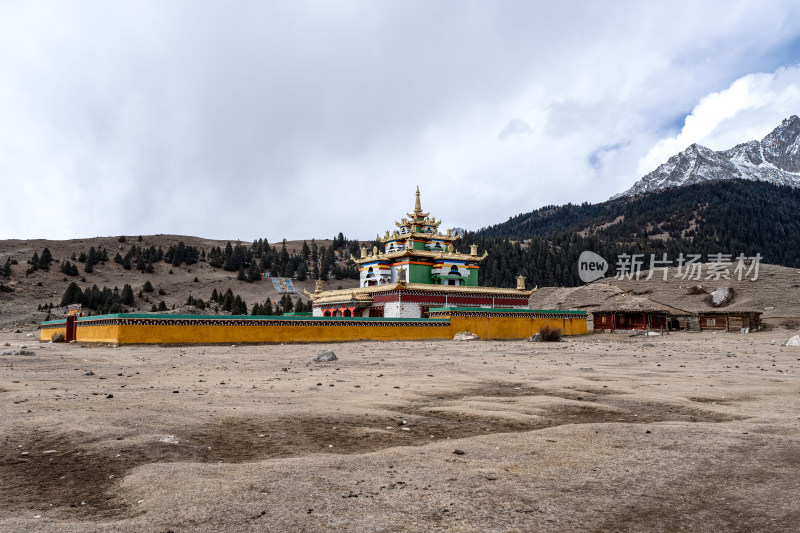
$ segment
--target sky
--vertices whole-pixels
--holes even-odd
[[[795,1],[490,1],[229,1],[74,1],[0,0],[0,239],[62,239],[118,235],[177,234],[229,240],[330,238],[340,232],[349,238],[372,239],[413,208],[415,188],[420,186],[423,208],[449,227],[478,229],[546,205],[605,201],[694,142],[717,150],[762,137],[800,109],[800,3]]]

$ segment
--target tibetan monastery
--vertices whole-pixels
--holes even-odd
[[[422,211],[418,186],[414,210],[395,224],[398,228],[391,232],[387,231],[380,241],[384,247],[382,252],[375,246],[370,253],[364,246],[359,257],[360,288],[323,291],[319,280],[314,294],[306,293],[313,301],[313,316],[412,318],[428,318],[430,308],[453,307],[527,309],[529,296],[536,290],[526,290],[524,277],[517,278],[517,289],[478,286],[478,268],[488,253],[478,254],[477,245],[472,245],[468,254],[455,251],[450,230],[443,234],[438,230],[441,222]]]

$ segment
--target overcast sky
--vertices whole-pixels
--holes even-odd
[[[800,114],[800,3],[753,1],[626,2],[382,1],[68,1],[0,1],[0,238],[65,238],[169,233],[226,239],[330,238],[340,231],[351,238],[369,239],[382,232],[413,207],[415,186],[420,185],[423,207],[449,226],[477,229],[545,205],[604,201],[694,142],[719,150],[765,135],[791,114]]]

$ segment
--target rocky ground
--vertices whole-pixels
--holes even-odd
[[[27,345],[33,356],[0,356],[0,531],[800,531],[800,348],[778,345],[795,332],[778,328],[751,334],[685,333],[646,338],[604,334],[573,338],[564,343],[496,342],[369,342],[317,345],[123,347],[39,344],[22,333],[0,332],[0,344]],[[337,362],[313,362],[314,355],[327,348],[335,350]]]

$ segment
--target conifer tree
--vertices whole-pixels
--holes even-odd
[[[62,298],[60,306],[66,306],[72,304],[79,303],[83,303],[83,293],[80,288],[75,282],[71,282],[67,288]]]
[[[125,284],[122,290],[121,296],[120,300],[122,304],[130,306],[134,306],[134,296],[132,288],[129,284]]]
[[[53,259],[51,253],[47,247],[45,247],[42,252],[42,254],[39,259],[38,265],[40,269],[45,271],[49,270],[49,266]]]

